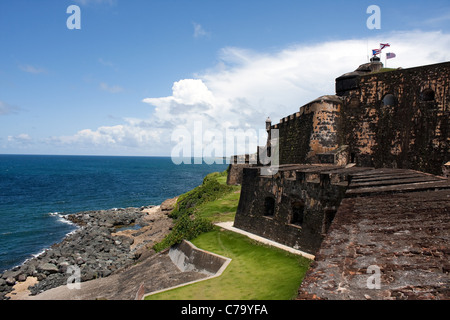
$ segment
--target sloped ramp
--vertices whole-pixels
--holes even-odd
[[[167,249],[140,262],[118,273],[102,278],[80,283],[81,288],[71,290],[65,285],[44,292],[36,296],[28,296],[23,300],[130,300],[143,299],[147,296],[178,287],[220,276],[231,260],[197,248],[188,241],[183,241],[180,245]]]
[[[221,256],[198,248],[190,242],[184,239],[180,244],[175,245],[170,248],[168,255],[176,267],[183,273],[190,272],[196,272],[205,275],[205,277],[160,290],[151,292],[142,296],[143,299],[148,296],[153,295],[165,291],[188,285],[220,276],[227,267],[231,261],[231,259],[226,257]]]

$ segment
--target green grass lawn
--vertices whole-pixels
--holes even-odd
[[[218,199],[213,201],[207,202],[196,207],[196,214],[200,217],[206,218],[208,220],[214,223],[219,222],[234,221],[235,215],[239,201],[240,195],[240,186],[235,186],[232,191],[224,195]]]
[[[296,297],[298,289],[310,263],[308,259],[284,251],[280,249],[263,245],[242,235],[216,227],[212,231],[201,234],[190,240],[195,245],[199,248],[233,259],[220,277],[215,278],[147,297],[148,300],[284,300],[289,300]],[[206,220],[213,223],[234,220],[239,201],[241,186],[226,186],[226,172],[212,174],[207,177],[208,185],[203,185],[202,189],[195,189],[181,197],[192,203],[196,202],[192,215],[195,219]],[[213,196],[217,189],[212,181],[216,181],[226,189],[220,191],[220,196]]]
[[[215,227],[213,231],[201,235],[192,241],[197,247],[232,259],[231,263],[220,277],[208,280],[147,297],[150,300],[274,300],[289,300],[296,297],[297,291],[308,268],[310,261],[303,257],[291,254],[277,248],[262,245],[242,235]]]

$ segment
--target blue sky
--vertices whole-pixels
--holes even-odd
[[[390,67],[405,67],[450,61],[450,3],[446,1],[371,1],[226,0],[156,0],[2,0],[0,6],[0,153],[44,154],[170,155],[174,144],[170,137],[176,128],[192,129],[195,122],[204,124],[202,128],[224,132],[227,128],[262,129],[267,115],[277,122],[280,118],[295,112],[304,104],[321,95],[334,93],[333,83],[335,78],[365,62],[370,49],[377,48],[380,42],[389,42],[397,58],[387,61]],[[365,11],[369,5],[378,5],[381,10],[381,30],[369,30],[365,24],[369,16]],[[65,10],[74,3],[81,9],[81,30],[68,30],[66,22],[70,15]]]

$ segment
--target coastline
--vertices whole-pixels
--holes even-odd
[[[68,283],[76,274],[81,282],[102,278],[106,278],[121,271],[139,261],[155,254],[152,246],[163,239],[170,231],[173,225],[172,219],[168,217],[178,197],[166,200],[159,206],[134,207],[93,211],[85,211],[60,217],[77,226],[75,230],[71,232],[60,242],[55,244],[21,264],[0,274],[0,300],[16,300],[25,299],[30,295],[35,295]]]

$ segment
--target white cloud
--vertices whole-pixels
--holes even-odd
[[[194,38],[208,37],[210,36],[210,32],[208,32],[199,24],[195,22],[193,22],[194,32],[193,37],[194,35]]]
[[[14,114],[18,112],[20,108],[16,106],[11,105],[2,101],[0,101],[0,116],[5,115]]]
[[[100,58],[99,57],[98,62],[104,66],[109,67],[115,69],[115,65],[113,63],[102,58]]]
[[[423,24],[433,26],[437,26],[450,20],[450,13],[448,12],[448,8],[447,10],[442,10],[443,14],[441,14],[441,15],[424,21]]]
[[[144,102],[154,107],[154,112],[150,119],[126,119],[122,125],[101,127],[95,130],[82,130],[73,136],[59,139],[60,143],[69,144],[114,146],[128,151],[132,148],[143,150],[149,154],[162,154],[169,155],[174,144],[170,138],[175,129],[186,129],[192,133],[196,124],[201,123],[204,131],[211,130],[225,134],[225,129],[264,129],[265,118],[270,116],[275,124],[281,118],[298,111],[301,106],[322,95],[335,93],[335,78],[347,72],[353,71],[361,64],[367,62],[367,56],[372,48],[377,48],[380,42],[389,42],[392,46],[383,52],[396,52],[397,58],[388,61],[390,67],[401,67],[405,68],[441,62],[450,60],[450,34],[439,32],[413,32],[394,32],[376,38],[332,41],[306,45],[302,44],[294,45],[274,53],[261,53],[239,48],[224,48],[219,55],[219,63],[212,68],[196,75],[195,79],[182,79],[175,82],[172,88],[172,95],[165,97],[152,97],[143,99]],[[111,88],[105,84],[105,89]]]
[[[19,65],[19,68],[23,71],[29,73],[36,74],[45,73],[46,71],[46,69],[38,67],[37,67],[30,65]]]
[[[7,139],[8,142],[15,143],[24,144],[29,142],[33,139],[27,134],[23,133],[16,136],[8,136]]]
[[[101,90],[111,93],[113,93],[113,94],[122,92],[125,90],[122,87],[118,86],[109,86],[107,83],[101,82],[100,85],[99,84]]]
[[[151,123],[145,120],[131,119],[125,119],[123,124],[112,126],[103,126],[94,130],[90,129],[84,129],[71,136],[50,137],[43,142],[48,146],[55,146],[60,149],[75,150],[87,150],[88,153],[103,154],[126,154],[131,151],[132,154],[153,155],[163,155],[164,148],[160,138],[164,136],[164,131],[155,128],[151,128]]]

